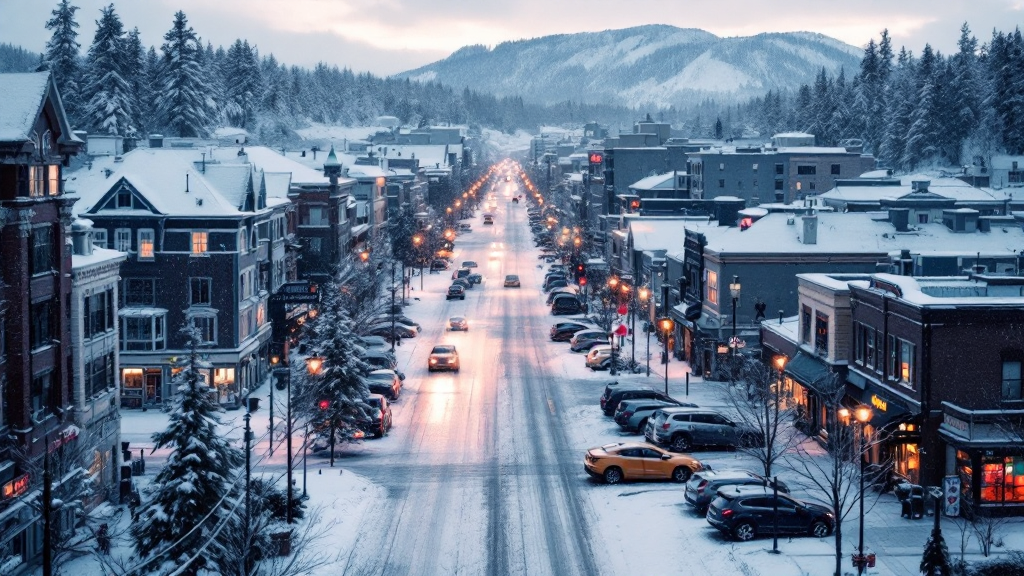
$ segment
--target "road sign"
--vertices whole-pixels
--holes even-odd
[[[626,305],[620,305],[617,310],[618,315],[626,315],[628,311]]]
[[[283,284],[277,293],[271,296],[271,300],[277,303],[287,304],[308,303],[315,303],[320,301],[320,296],[317,284],[306,281],[296,281]]]
[[[943,499],[944,515],[957,518],[960,514],[960,504],[961,482],[959,476],[945,476],[943,480]]]
[[[746,343],[742,339],[737,336],[734,336],[729,338],[729,346],[733,348],[744,348]]]

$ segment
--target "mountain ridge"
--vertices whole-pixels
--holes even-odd
[[[414,80],[439,82],[459,89],[466,87],[500,96],[519,96],[542,105],[570,101],[631,106],[684,106],[708,98],[738,100],[764,94],[767,90],[788,89],[811,83],[822,68],[834,75],[843,67],[852,75],[859,63],[863,50],[816,32],[767,32],[751,36],[721,37],[697,28],[680,28],[662,23],[620,29],[546,36],[502,42],[492,47],[476,44],[460,48],[444,59],[395,76]]]

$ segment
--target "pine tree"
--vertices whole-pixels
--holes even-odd
[[[157,109],[163,124],[178,136],[196,136],[205,135],[213,113],[210,98],[211,89],[204,78],[202,47],[193,29],[189,27],[184,13],[180,11],[175,14],[173,26],[164,36],[165,41],[161,48],[163,55],[160,75],[162,80],[156,101]]]
[[[885,165],[894,169],[905,169],[902,163],[906,146],[906,136],[910,126],[915,101],[914,88],[914,59],[908,51],[902,48],[897,66],[893,71],[890,81],[887,86],[885,99],[888,104],[884,122],[885,129],[879,149],[878,158]]]
[[[978,62],[977,53],[978,41],[971,34],[966,21],[961,28],[961,35],[958,43],[959,51],[952,59],[952,80],[949,97],[950,113],[947,146],[945,154],[951,161],[959,162],[963,151],[964,143],[975,131],[981,116],[979,94],[981,90],[976,73]]]
[[[133,103],[133,115],[131,122],[132,129],[128,135],[137,136],[136,132],[140,130],[147,131],[150,118],[146,116],[143,108],[145,102],[150,100],[152,93],[146,68],[146,52],[141,40],[138,28],[134,28],[126,37],[124,58],[126,79],[129,85]]]
[[[940,530],[934,528],[926,543],[923,556],[919,567],[920,573],[924,576],[951,576],[952,571],[950,558],[946,544]]]
[[[238,39],[228,50],[225,56],[224,69],[225,114],[229,122],[236,126],[245,128],[253,123],[263,94],[264,82],[257,52],[247,42]]]
[[[47,43],[45,57],[61,96],[66,112],[75,121],[78,114],[81,70],[79,58],[80,45],[76,39],[79,33],[75,30],[79,27],[74,14],[80,8],[71,4],[69,0],[61,0],[57,8],[51,12],[52,18],[46,22],[46,28],[53,31],[51,38]]]
[[[916,97],[910,117],[909,127],[906,134],[906,142],[900,164],[904,169],[914,169],[922,163],[938,156],[939,131],[936,122],[936,102],[938,98],[935,71],[940,68],[938,59],[932,50],[930,45],[926,44],[916,70],[917,80]]]
[[[125,77],[128,64],[125,60],[126,39],[120,17],[115,13],[113,3],[101,9],[101,17],[97,24],[97,31],[87,56],[87,67],[83,92],[84,109],[83,114],[83,122],[91,129],[101,131],[108,134],[125,134],[131,125],[134,104],[131,87]]]
[[[303,387],[301,405],[312,407],[315,411],[310,415],[316,437],[325,444],[332,444],[331,439],[333,433],[334,442],[344,442],[353,439],[360,428],[360,422],[367,418],[369,406],[365,403],[370,394],[364,378],[371,372],[371,366],[362,359],[363,350],[357,343],[352,323],[342,298],[342,285],[336,280],[326,287],[317,319],[310,324],[311,356],[321,360],[320,370],[314,375],[306,375],[307,383]]]
[[[210,365],[201,359],[199,351],[202,340],[201,332],[191,323],[180,331],[188,342],[188,356],[177,366],[182,369],[174,378],[177,390],[168,428],[153,435],[154,448],[170,448],[168,460],[152,482],[152,499],[142,505],[132,528],[136,549],[141,557],[162,553],[167,560],[178,563],[191,560],[187,573],[194,574],[201,568],[217,562],[222,552],[216,543],[204,550],[208,542],[216,540],[218,527],[231,515],[232,495],[238,491],[237,472],[244,459],[241,451],[229,443],[218,430],[222,409],[215,401],[202,373]]]

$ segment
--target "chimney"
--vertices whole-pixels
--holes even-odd
[[[812,245],[817,243],[818,215],[803,215],[801,218],[803,225],[803,233],[801,238],[802,244]]]
[[[930,181],[926,180],[913,180],[912,183],[912,192],[927,192]]]
[[[87,256],[92,255],[93,251],[92,228],[92,221],[81,219],[76,219],[72,224],[71,229],[73,254],[83,256]]]
[[[718,222],[719,226],[737,227],[739,218],[739,211],[743,209],[745,205],[745,200],[735,197],[719,197],[714,199],[715,215]]]
[[[909,208],[889,208],[888,213],[890,222],[898,232],[907,232],[909,228]]]
[[[149,139],[149,148],[162,148],[163,146],[164,136],[160,134],[150,134]]]

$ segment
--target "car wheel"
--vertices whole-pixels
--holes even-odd
[[[636,430],[641,432],[645,431],[648,423],[648,418],[643,418],[645,419],[641,420]]]
[[[748,541],[752,539],[756,536],[756,530],[753,524],[746,522],[741,522],[733,528],[733,535],[736,540],[743,541]]]
[[[690,437],[685,434],[677,434],[672,440],[671,446],[673,451],[678,452],[689,452],[692,448],[692,443]]]
[[[623,480],[623,475],[621,469],[617,467],[613,466],[606,469],[604,473],[604,479],[607,484],[617,484]]]
[[[463,296],[459,299],[461,300],[465,300],[465,296]]]
[[[831,532],[830,528],[826,522],[819,520],[812,523],[809,531],[810,535],[811,535],[817,538],[823,538],[829,535]]]
[[[688,481],[690,477],[692,472],[689,468],[684,466],[680,466],[673,470],[672,476],[672,480],[679,483],[684,483]]]

